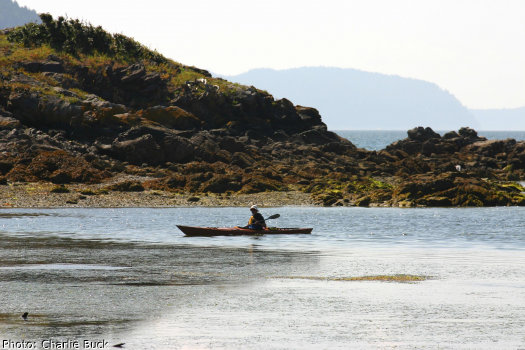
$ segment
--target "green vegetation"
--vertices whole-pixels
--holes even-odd
[[[525,192],[525,187],[515,182],[511,182],[507,183],[500,183],[499,186],[503,189],[507,189],[507,190],[520,193]]]
[[[97,192],[93,190],[88,188],[89,189],[84,189],[80,190],[80,192],[82,195],[89,196],[97,195],[98,194]]]
[[[69,193],[71,192],[68,188],[63,185],[60,185],[56,186],[49,191],[52,193]]]
[[[108,73],[138,63],[144,66],[147,73],[158,73],[166,88],[167,95],[163,98],[168,101],[179,95],[190,93],[195,96],[202,95],[213,90],[232,100],[244,90],[241,86],[219,78],[211,78],[207,72],[197,68],[183,65],[168,59],[156,52],[149,49],[132,39],[120,34],[110,34],[101,27],[96,27],[80,21],[61,17],[54,19],[50,14],[41,14],[42,23],[30,23],[8,30],[6,34],[0,33],[0,75],[2,82],[10,80],[12,76],[22,74],[42,83],[41,85],[23,82],[10,82],[10,89],[31,90],[42,96],[53,95],[72,104],[78,104],[79,100],[74,97],[64,96],[57,90],[46,88],[64,85],[40,73],[33,73],[19,65],[20,62],[42,62],[54,57],[62,61],[66,71],[62,79],[74,82],[78,79],[74,72],[79,71],[79,67],[88,67],[91,79],[97,79],[101,86],[109,81]],[[81,101],[88,93],[81,89],[72,87],[67,89],[74,92]],[[194,82],[204,78],[208,83],[197,83],[187,86],[186,81]]]
[[[42,24],[28,23],[9,32],[7,39],[11,42],[19,43],[28,48],[33,48],[47,46],[57,51],[67,53],[77,57],[81,54],[88,55],[92,55],[96,53],[109,56],[116,57],[128,62],[143,59],[159,63],[164,63],[168,60],[160,54],[150,50],[133,39],[120,34],[116,34],[112,35],[103,30],[101,26],[93,27],[92,25],[83,23],[78,20],[67,19],[60,17],[56,20],[49,14],[40,14]]]
[[[303,192],[311,193],[314,199],[325,206],[342,205],[349,202],[349,197],[354,197],[354,205],[361,206],[368,206],[371,202],[380,203],[390,198],[393,189],[392,185],[370,177],[358,178],[356,175],[351,178],[337,174],[332,174],[328,176],[335,176],[337,179],[328,179],[325,177],[316,180],[303,188]]]

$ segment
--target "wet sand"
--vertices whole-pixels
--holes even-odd
[[[283,224],[310,223],[316,228],[312,235],[289,236],[191,238],[173,230],[176,222],[214,223],[235,222],[245,217],[246,208],[22,209],[1,211],[2,226],[0,252],[0,340],[43,342],[51,337],[61,341],[73,340],[108,341],[108,347],[124,342],[127,349],[341,349],[355,348],[360,349],[523,349],[525,337],[524,239],[521,233],[523,208],[429,209],[301,208],[279,208]],[[396,276],[413,276],[412,281],[400,283]],[[27,321],[21,316],[28,311]]]

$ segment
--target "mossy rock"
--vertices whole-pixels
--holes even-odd
[[[139,192],[144,191],[144,187],[143,186],[140,182],[136,181],[124,181],[107,187],[107,189],[112,190],[110,191],[131,192]]]
[[[518,195],[520,196],[515,196],[512,198],[512,202],[514,205],[521,206],[525,206],[525,196],[523,195]]]
[[[355,204],[355,206],[363,207],[367,207],[369,206],[371,202],[371,198],[369,196],[365,196],[356,200],[354,204]]]
[[[146,181],[143,184],[144,187],[151,190],[160,190],[167,191],[180,190],[184,188],[187,182],[186,177],[178,175],[171,175],[163,178]]]
[[[91,196],[99,194],[95,191],[91,189],[84,189],[80,191],[81,194],[87,196]]]
[[[404,200],[397,202],[398,207],[403,208],[410,208],[415,206],[414,202],[409,200]]]
[[[205,183],[202,188],[202,192],[223,193],[230,191],[237,191],[241,189],[241,184],[236,177],[222,176],[215,176]]]
[[[422,204],[431,207],[445,207],[452,206],[452,203],[450,199],[446,197],[442,196],[432,196],[424,198],[417,203]]]
[[[314,196],[314,199],[322,204],[322,205],[327,207],[335,205],[342,200],[343,197],[341,192],[335,191],[330,191],[332,192],[318,194]]]
[[[71,191],[66,186],[62,185],[58,186],[56,186],[51,189],[50,192],[53,193],[70,193]]]
[[[265,192],[282,191],[286,189],[286,187],[279,183],[257,179],[253,179],[245,183],[239,193],[247,194],[251,194],[256,193]]]
[[[196,116],[176,106],[163,107],[158,106],[137,112],[137,115],[142,118],[153,121],[164,126],[181,130],[185,130],[195,128],[200,126],[201,122]]]
[[[525,191],[525,188],[521,185],[517,183],[513,182],[509,183],[505,183],[499,184],[499,187],[506,191],[511,192],[515,192],[520,193]]]
[[[484,202],[474,195],[470,194],[465,197],[464,198],[462,201],[458,202],[459,205],[463,207],[482,207],[484,206]]]

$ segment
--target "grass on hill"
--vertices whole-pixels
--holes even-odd
[[[60,16],[55,20],[49,13],[40,14],[41,24],[33,23],[29,23],[23,26],[15,28],[8,33],[7,41],[19,43],[28,48],[39,47],[46,45],[57,51],[67,53],[77,57],[81,54],[90,55],[96,53],[118,58],[125,61],[148,60],[159,63],[163,63],[168,62],[166,58],[160,54],[147,48],[134,40],[121,34],[110,34],[99,26],[95,27],[90,24],[83,23],[76,19],[66,19]]]
[[[0,33],[0,75],[7,76],[18,71],[17,62],[46,60],[51,54],[57,56],[67,65],[85,65],[92,71],[103,71],[105,66],[121,67],[140,62],[145,66],[148,71],[160,73],[163,80],[167,81],[168,90],[174,94],[187,81],[193,81],[197,79],[206,78],[209,84],[218,86],[220,93],[228,95],[234,94],[241,86],[222,79],[208,77],[202,70],[175,62],[148,48],[133,39],[121,34],[110,34],[101,27],[62,17],[55,19],[49,14],[40,14],[42,24],[31,23],[8,30],[7,35]],[[41,75],[37,74],[32,77],[46,84],[49,83]],[[196,85],[196,92],[205,93],[204,87]]]

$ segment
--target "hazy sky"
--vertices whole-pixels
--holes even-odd
[[[274,68],[279,69],[306,66],[329,66],[358,69],[426,80],[436,83],[453,94],[468,108],[511,108],[525,106],[525,0],[269,0],[261,1],[239,0],[149,0],[145,1],[123,0],[97,0],[83,1],[61,0],[16,0],[21,5],[42,12],[82,19],[94,25],[101,25],[110,32],[128,35],[176,61],[226,75],[238,74],[253,68]]]

